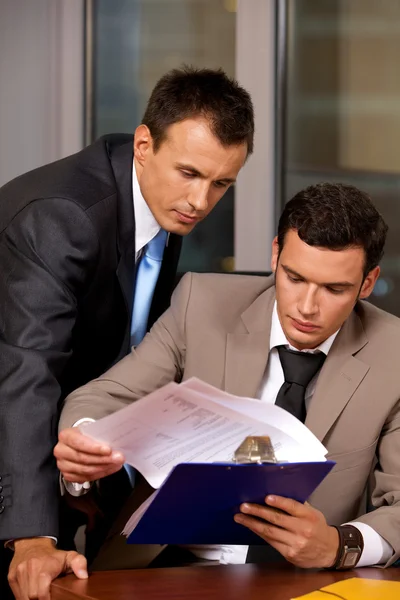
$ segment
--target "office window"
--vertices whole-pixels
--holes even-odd
[[[284,155],[283,202],[306,185],[320,181],[341,181],[353,184],[369,193],[390,227],[382,267],[382,276],[370,301],[400,316],[400,154],[399,150],[400,130],[400,0],[395,0],[287,0],[287,80]]]
[[[231,0],[98,0],[94,2],[93,26],[94,36],[94,97],[92,135],[94,139],[106,133],[115,132],[133,132],[141,120],[147,100],[157,80],[167,71],[184,63],[200,67],[223,68],[230,77],[235,75],[235,46],[236,2]],[[230,270],[233,252],[233,238],[234,190],[230,189],[208,218],[197,226],[185,240],[179,270],[212,271]]]

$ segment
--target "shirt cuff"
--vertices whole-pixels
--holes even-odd
[[[92,486],[93,482],[88,481],[81,483],[72,482],[66,481],[62,476],[62,482],[66,492],[75,497],[79,497],[84,495],[88,493]]]
[[[82,418],[75,422],[72,426],[72,427],[76,427],[82,424],[86,423],[90,423],[95,422],[95,419],[87,417],[88,418]]]
[[[15,539],[9,540],[4,543],[4,547],[13,551],[14,551],[14,542],[19,540],[16,537]],[[45,538],[54,540],[54,541],[56,545],[58,541],[56,537],[52,536],[36,536],[33,538],[22,538],[25,539],[30,539]]]
[[[356,527],[362,534],[364,542],[364,547],[360,558],[357,564],[357,568],[360,567],[376,565],[386,563],[391,557],[394,551],[391,545],[383,538],[370,526],[362,522],[354,522],[345,523]]]

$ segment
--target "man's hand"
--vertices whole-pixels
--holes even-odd
[[[66,481],[81,483],[88,481],[94,481],[112,474],[119,470],[125,462],[124,456],[119,452],[113,452],[109,446],[93,440],[87,436],[83,435],[77,428],[69,428],[60,432],[59,437],[59,441],[54,450],[54,454],[57,460],[57,466]]]
[[[276,496],[267,496],[265,500],[267,506],[243,503],[240,508],[241,512],[234,517],[236,522],[245,526],[261,537],[282,554],[285,559],[297,566],[304,568],[323,568],[330,567],[334,564],[339,544],[339,536],[336,529],[327,525],[324,515],[319,511],[308,504],[303,504],[287,498]],[[273,509],[281,509],[277,511]]]
[[[8,580],[13,593],[17,600],[51,600],[50,591],[51,582],[61,574],[73,572],[78,578],[83,579],[88,578],[86,558],[74,551],[65,551],[57,550],[53,540],[45,538],[32,538],[15,540],[15,553],[9,569]]]

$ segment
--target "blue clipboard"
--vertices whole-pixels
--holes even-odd
[[[272,494],[288,497],[304,503],[307,499],[336,464],[332,461],[325,462],[281,463],[275,464],[187,463],[178,465],[173,469],[128,539],[128,543],[139,544],[211,544],[241,545],[262,544],[261,538],[241,525],[235,523],[233,516],[239,512],[240,503],[247,502],[264,504],[265,495]]]

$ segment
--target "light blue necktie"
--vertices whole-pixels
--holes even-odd
[[[160,270],[167,237],[167,232],[161,228],[158,233],[144,248],[143,254],[140,258],[136,274],[134,295],[131,328],[131,345],[136,346],[141,342],[147,331],[147,323],[153,296]],[[124,468],[128,476],[132,489],[135,484],[135,469],[128,464],[124,464]]]
[[[137,269],[134,294],[131,329],[131,345],[136,346],[141,342],[146,333],[149,314],[155,288],[161,267],[162,260],[167,237],[167,232],[161,228],[158,233],[145,247]]]

